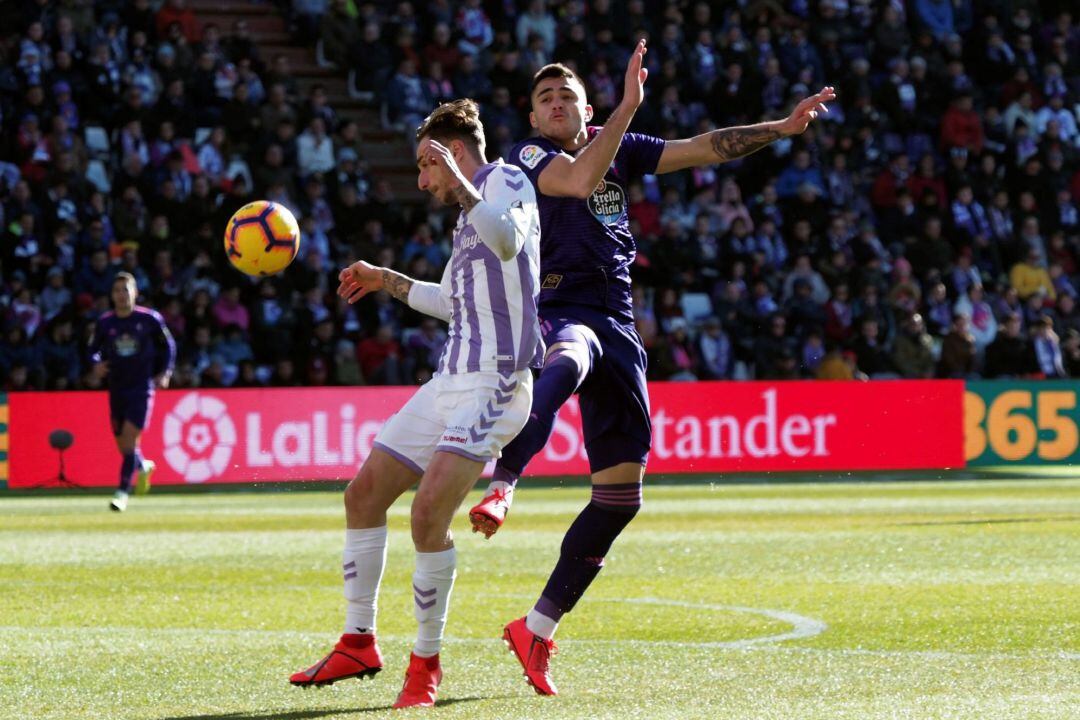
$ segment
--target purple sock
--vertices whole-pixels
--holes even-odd
[[[132,483],[132,479],[136,468],[136,452],[123,454],[120,472],[120,478],[119,489],[125,492],[130,492]]]
[[[535,608],[537,612],[556,621],[572,609],[598,574],[615,539],[632,519],[641,507],[642,483],[593,485],[591,501],[576,519],[564,537],[560,557]]]
[[[545,446],[551,434],[558,411],[576,389],[579,381],[579,369],[577,363],[568,357],[556,356],[546,364],[535,384],[530,417],[521,432],[504,449],[494,471],[493,479],[515,485],[531,458]]]

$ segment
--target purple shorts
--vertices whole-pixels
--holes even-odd
[[[614,318],[599,310],[579,306],[547,305],[540,309],[541,329],[546,347],[558,342],[585,344],[589,350],[590,368],[578,391],[585,446],[593,473],[620,464],[630,462],[645,464],[651,447],[651,421],[646,380],[646,355],[642,340],[631,323]]]
[[[119,436],[125,420],[131,423],[141,431],[145,428],[150,416],[153,402],[153,394],[147,392],[143,387],[136,390],[109,391],[110,416],[114,436]]]

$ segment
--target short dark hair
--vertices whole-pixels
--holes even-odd
[[[575,81],[584,88],[584,82],[578,74],[571,68],[561,63],[551,63],[538,70],[533,77],[530,88],[530,96],[534,93],[539,84],[544,80],[551,78],[564,78],[571,79]]]
[[[485,149],[486,143],[483,126],[479,117],[479,108],[473,100],[465,98],[441,104],[423,121],[416,131],[416,138],[419,143],[425,136],[442,142],[456,139],[462,141],[474,151],[482,162],[485,158]]]

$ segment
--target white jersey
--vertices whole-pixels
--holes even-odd
[[[449,301],[449,334],[439,364],[439,375],[495,371],[505,375],[539,365],[544,357],[537,316],[540,224],[535,192],[529,179],[517,167],[497,162],[482,166],[473,179],[473,184],[491,207],[507,213],[521,244],[515,257],[504,261],[483,241],[465,213],[460,215],[453,234],[453,250],[441,280],[440,294]]]

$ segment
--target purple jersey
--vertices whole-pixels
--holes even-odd
[[[109,387],[111,391],[153,390],[153,378],[166,370],[171,371],[175,360],[176,348],[174,341],[161,315],[152,309],[136,306],[128,317],[120,318],[113,312],[107,312],[98,320],[91,343],[91,359],[95,362],[109,362]]]
[[[586,199],[546,196],[539,191],[539,176],[555,156],[564,152],[556,143],[541,137],[527,139],[514,147],[508,161],[522,169],[536,188],[541,227],[540,256],[541,289],[539,299],[541,308],[547,304],[567,304],[597,307],[616,317],[632,321],[630,269],[636,254],[636,243],[629,230],[627,189],[630,182],[655,171],[665,145],[661,138],[627,132],[623,138],[613,163],[592,195]],[[601,128],[589,127],[590,141]]]

